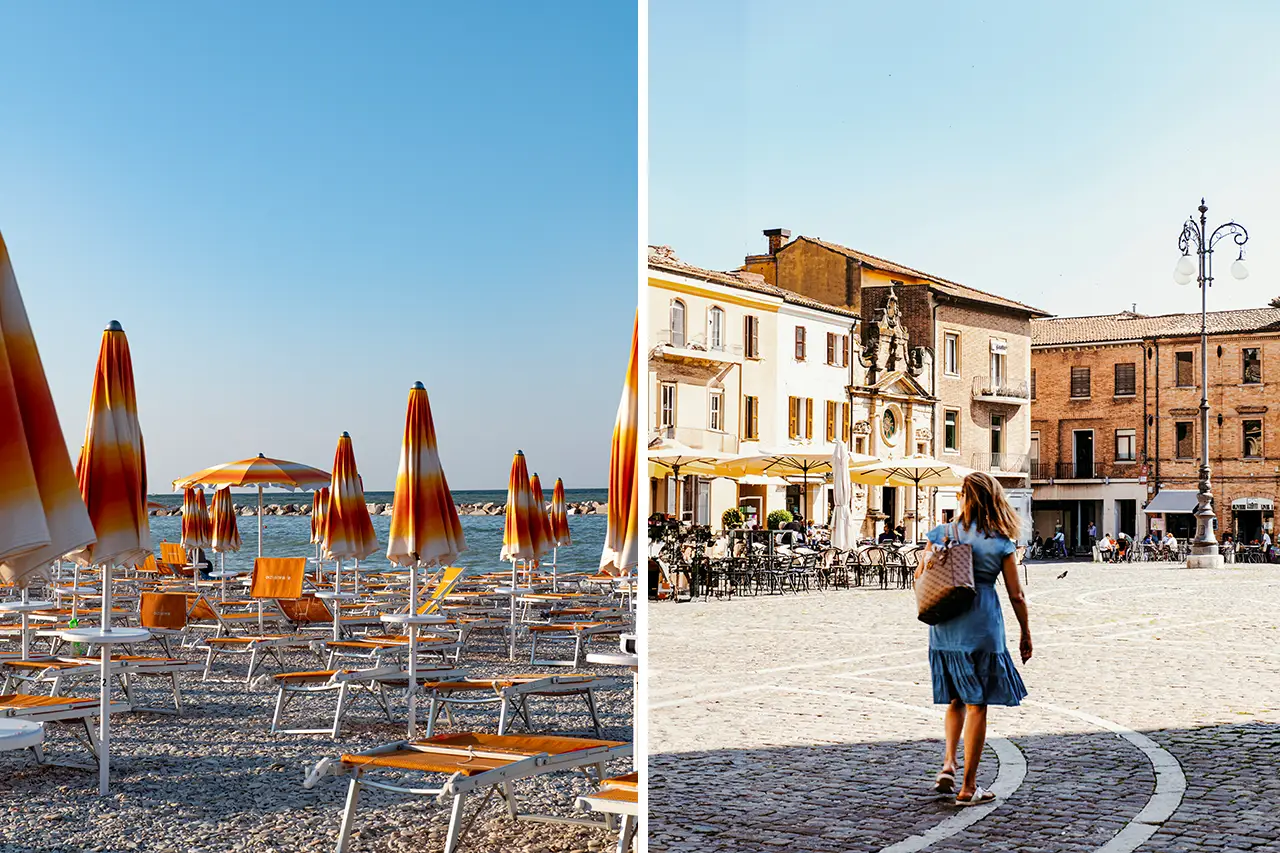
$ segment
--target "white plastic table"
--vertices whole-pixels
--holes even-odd
[[[17,719],[0,719],[0,752],[13,750],[32,749],[35,753],[38,761],[43,761],[41,750],[44,738],[44,723]]]
[[[23,600],[25,601],[9,601],[0,603],[0,612],[18,612],[21,616],[21,651],[23,660],[28,660],[29,654],[31,632],[29,615],[33,612],[51,608],[55,606],[53,602]]]

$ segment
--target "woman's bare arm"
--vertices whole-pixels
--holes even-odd
[[[1022,662],[1026,663],[1032,656],[1032,647],[1027,602],[1018,573],[1018,567],[1016,553],[1006,555],[1003,562],[1002,571],[1007,593],[1019,624],[1021,633],[1020,648]]]

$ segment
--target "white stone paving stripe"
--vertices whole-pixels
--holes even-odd
[[[1179,808],[1187,785],[1185,776],[1177,759],[1147,736],[1114,722],[1085,712],[1033,700],[1025,700],[1025,703],[1075,717],[1113,732],[1142,751],[1152,766],[1156,777],[1154,790],[1145,807],[1123,828],[1095,853],[1130,853],[1149,839]]]

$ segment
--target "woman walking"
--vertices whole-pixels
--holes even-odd
[[[1017,706],[1028,693],[1006,648],[1004,621],[995,585],[1001,574],[1021,630],[1020,651],[1023,664],[1033,656],[1026,600],[1018,577],[1015,541],[1020,531],[1020,519],[1008,501],[1000,484],[988,474],[974,471],[963,479],[957,523],[936,526],[928,535],[927,554],[951,541],[971,545],[974,580],[977,594],[971,609],[945,622],[930,627],[929,655],[935,704],[945,704],[945,749],[942,769],[935,781],[935,790],[947,794],[955,790],[958,745],[962,735],[965,743],[963,781],[956,795],[956,806],[970,806],[994,800],[995,795],[977,786],[977,772],[986,736],[987,705]],[[926,562],[915,571],[918,578]]]

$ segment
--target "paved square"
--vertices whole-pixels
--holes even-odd
[[[1030,567],[1029,595],[1035,656],[1021,671],[1031,696],[1020,708],[992,708],[980,782],[1002,794],[996,805],[960,810],[929,790],[941,759],[941,713],[931,702],[926,627],[916,620],[911,591],[856,590],[650,606],[650,850],[946,851],[1280,851],[1280,567],[1255,566],[1196,572],[1169,565],[1036,564]],[[1005,600],[1010,649],[1016,654],[1017,626]]]

